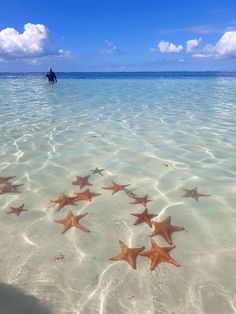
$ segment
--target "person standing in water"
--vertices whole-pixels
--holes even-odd
[[[52,68],[49,68],[49,72],[46,74],[46,78],[47,77],[49,82],[54,82],[52,83],[57,82],[57,78],[54,72],[53,72]]]

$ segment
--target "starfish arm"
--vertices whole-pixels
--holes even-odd
[[[130,255],[127,260],[127,261],[132,268],[135,269],[136,269],[136,256],[135,258]]]
[[[137,225],[141,223],[142,221],[142,219],[139,214],[135,214],[131,213],[131,215],[138,217],[134,223],[133,225]]]
[[[165,240],[167,242],[170,244],[172,244],[172,238],[170,233],[167,232],[169,231],[165,230],[161,235]]]
[[[139,255],[145,248],[143,245],[142,247],[133,249],[136,254]]]
[[[87,228],[78,223],[75,223],[73,226],[80,229],[85,232],[90,232]]]
[[[109,187],[102,187],[102,189],[111,190],[114,188],[111,186],[107,186]]]
[[[59,220],[55,220],[55,222],[61,224],[66,225],[67,224],[67,220],[65,219],[61,219]]]
[[[113,257],[109,258],[109,260],[116,261],[124,260],[123,256],[120,254],[118,255],[117,255]]]
[[[150,219],[150,215],[146,215],[148,216],[144,217],[144,221],[147,223],[150,228],[152,228],[152,224]]]
[[[163,222],[167,224],[170,224],[171,222],[171,216],[169,216],[165,218]]]
[[[174,245],[172,245],[167,247],[162,247],[162,248],[165,252],[167,254],[172,250],[177,247]]]
[[[57,212],[61,210],[65,205],[66,204],[59,204],[57,208],[56,209]]]
[[[158,264],[160,264],[160,261],[155,255],[152,259],[151,257],[150,270],[153,271],[155,269]]]
[[[148,251],[142,251],[137,255],[146,257],[150,258],[150,255],[152,251],[150,250]]]
[[[64,229],[61,233],[62,234],[64,234],[69,228],[70,230],[71,225],[69,224],[67,225],[66,225]]]
[[[123,241],[119,240],[119,243],[121,250],[127,249],[128,247]]]
[[[160,234],[159,231],[158,225],[159,223],[155,221],[152,221],[152,223],[154,226],[154,230],[150,233],[149,237],[153,237]]]
[[[177,232],[185,230],[185,229],[186,228],[182,227],[171,225],[169,228],[170,232]]]
[[[178,267],[182,266],[176,262],[171,256],[167,255],[168,256],[166,260],[166,262],[167,262],[177,267]]]

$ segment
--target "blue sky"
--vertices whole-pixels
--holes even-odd
[[[187,70],[192,71],[213,70],[236,70],[236,0],[207,0],[203,1],[179,0],[71,0],[50,1],[1,0],[0,5],[0,71],[45,71],[50,65],[57,71],[130,71]]]

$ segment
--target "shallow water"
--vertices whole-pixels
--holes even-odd
[[[37,77],[31,78],[0,80],[0,176],[16,175],[12,182],[25,185],[19,188],[20,193],[0,195],[0,257],[0,274],[1,282],[37,299],[53,313],[146,313],[150,314],[175,313],[236,313],[236,249],[235,245],[236,193],[236,79],[220,78],[160,78],[80,79],[59,79],[58,84],[52,85]],[[147,204],[150,213],[160,214],[154,219],[159,221],[170,215],[174,225],[183,226],[187,230],[173,234],[173,242],[177,247],[169,254],[182,266],[178,268],[168,263],[162,263],[152,272],[149,268],[149,259],[142,257],[137,257],[137,269],[133,270],[125,261],[113,262],[108,259],[119,253],[119,239],[131,247],[150,247],[149,235],[151,230],[146,224],[133,225],[135,218],[129,214],[143,212],[144,206],[129,204],[132,200],[123,190],[113,195],[102,187],[111,185],[113,181],[122,184],[130,184],[129,189],[139,196],[147,194],[152,201]],[[89,202],[78,202],[77,206],[66,206],[58,212],[50,200],[56,200],[63,191],[71,195],[80,191],[79,187],[71,184],[76,175],[85,176],[90,174],[91,190],[103,194]],[[73,227],[61,236],[63,226],[53,221],[65,217],[70,208],[74,214],[89,213],[80,222],[92,232],[86,233]],[[184,198],[184,189],[196,188],[202,193],[212,195],[208,197],[200,197],[198,202],[191,198]],[[24,203],[29,210],[18,215],[5,215],[10,206],[16,207]],[[104,168],[103,176],[91,172],[95,167]],[[153,239],[161,246],[169,245],[158,236]],[[55,261],[54,256],[64,253],[64,261]],[[17,310],[18,305],[9,302],[9,308]]]

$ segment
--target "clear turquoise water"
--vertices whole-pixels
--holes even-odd
[[[16,175],[15,183],[23,183],[20,194],[0,194],[0,221],[1,227],[0,256],[0,275],[1,283],[34,297],[52,313],[146,313],[150,314],[165,313],[236,313],[236,283],[235,279],[236,263],[235,231],[236,177],[236,79],[227,77],[158,77],[115,77],[94,79],[90,77],[80,79],[61,76],[57,84],[50,85],[38,75],[31,78],[24,76],[20,77],[1,77],[0,82],[0,176]],[[133,247],[150,246],[148,235],[151,230],[146,224],[133,226],[134,217],[129,214],[143,212],[143,206],[129,204],[131,200],[123,191],[113,195],[101,187],[110,185],[112,181],[122,184],[130,184],[135,193],[141,196],[148,194],[152,202],[148,203],[149,212],[160,214],[155,219],[159,221],[171,214],[173,224],[185,227],[187,231],[173,234],[173,241],[176,247],[170,254],[180,265],[180,269],[164,262],[151,272],[148,259],[141,257],[137,258],[137,270],[133,270],[126,262],[113,262],[108,259],[119,252],[118,239]],[[104,176],[90,175],[91,190],[103,194],[90,202],[79,202],[77,206],[66,206],[58,213],[51,201],[64,192],[71,194],[80,190],[71,184],[76,175],[86,176],[97,166],[105,169]],[[89,213],[80,223],[90,230],[88,234],[74,228],[61,235],[62,227],[53,220],[64,218],[70,208],[75,213]],[[198,202],[191,198],[183,198],[183,188],[191,189],[198,186],[199,192],[212,195],[208,197],[201,197]],[[5,215],[10,206],[17,206],[23,203],[30,210],[19,215]],[[23,298],[17,304],[11,303],[18,313],[31,313],[25,307]],[[64,260],[56,262],[53,258],[62,252],[65,256]],[[162,246],[167,245],[159,236],[154,239]],[[47,313],[42,310],[38,309],[36,313]]]

